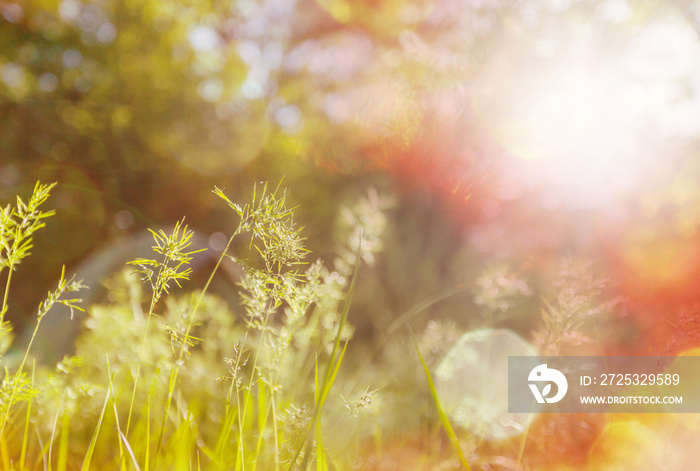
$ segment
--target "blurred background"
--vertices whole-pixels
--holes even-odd
[[[464,290],[425,312],[424,318],[452,319],[464,329],[478,325],[471,287],[479,272],[498,265],[527,280],[533,294],[510,327],[523,333],[534,326],[538,309],[564,256],[581,256],[591,261],[596,272],[607,276],[609,297],[621,297],[604,340],[608,350],[624,352],[679,352],[700,340],[698,309],[700,195],[698,145],[700,123],[700,1],[555,0],[531,1],[380,0],[156,1],[103,0],[15,1],[0,3],[0,199],[7,204],[17,194],[27,197],[36,180],[60,182],[50,203],[59,213],[36,239],[35,255],[18,271],[8,318],[21,325],[56,278],[62,263],[74,268],[117,240],[152,227],[166,227],[182,217],[216,249],[235,221],[211,193],[214,184],[224,188],[233,200],[247,199],[256,181],[284,182],[315,254],[328,258],[336,247],[339,208],[374,190],[383,198],[388,219],[384,253],[364,277],[355,321],[369,336],[425,298],[451,288]]]
[[[351,316],[361,341],[375,338],[403,315],[435,295],[440,299],[415,315],[419,328],[431,321],[450,322],[456,332],[484,326],[482,290],[514,290],[525,297],[516,308],[490,322],[528,337],[538,324],[543,300],[553,298],[563,258],[579,257],[589,261],[593,272],[607,279],[601,299],[617,301],[597,326],[601,350],[621,354],[675,354],[700,345],[700,2],[692,0],[499,0],[254,0],[204,1],[184,0],[6,1],[0,2],[0,201],[7,205],[18,194],[26,199],[37,180],[59,183],[49,204],[58,213],[37,236],[34,252],[16,274],[8,316],[21,329],[66,263],[69,273],[118,242],[138,238],[147,227],[167,227],[183,217],[209,247],[219,251],[237,221],[211,190],[217,184],[235,201],[247,201],[257,181],[284,182],[314,255],[330,260],[341,238],[341,209],[368,195],[380,202],[387,218],[383,251],[363,273]],[[106,267],[85,282],[94,288],[112,268]],[[491,281],[484,282],[483,273],[501,273]],[[134,258],[125,244],[123,258]]]

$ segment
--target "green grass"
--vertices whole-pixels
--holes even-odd
[[[286,192],[263,185],[255,188],[249,204],[235,204],[218,187],[213,192],[231,208],[238,224],[203,289],[186,295],[172,290],[188,280],[191,271],[188,265],[197,253],[188,249],[193,233],[180,221],[170,233],[152,231],[155,258],[134,260],[112,283],[112,303],[90,307],[86,330],[76,343],[77,357],[64,359],[54,370],[45,366],[26,368],[32,347],[31,341],[17,370],[5,372],[0,398],[0,450],[7,469],[183,469],[288,470],[313,468],[327,470],[344,468],[343,459],[333,456],[333,444],[325,440],[324,408],[338,377],[351,335],[348,318],[362,253],[363,226],[354,227],[331,268],[321,261],[310,262],[301,231],[293,222],[294,209],[286,207]],[[37,184],[27,205],[18,197],[17,204],[3,209],[0,237],[0,270],[8,269],[2,307],[3,345],[10,345],[11,327],[5,320],[13,273],[30,252],[33,235],[54,212],[40,212],[55,185]],[[239,287],[241,312],[237,314],[207,290],[216,272],[226,257],[241,265],[245,273]],[[57,287],[39,307],[35,332],[41,328],[41,320],[58,303],[80,310],[80,300],[68,295],[86,287],[63,271]],[[231,257],[229,247],[240,236],[246,239],[253,255],[245,261]],[[139,315],[132,306],[145,304],[149,308]]]
[[[439,419],[459,459],[461,466],[467,471],[471,471],[469,464],[463,453],[457,436],[453,428],[443,405],[429,369],[412,332],[411,335],[418,356],[423,367],[428,383],[431,396],[435,404],[438,413]]]
[[[361,263],[380,250],[384,220],[379,208],[366,201],[347,211],[350,224],[333,261],[311,260],[301,229],[294,223],[294,208],[288,208],[286,192],[257,185],[248,204],[233,203],[219,187],[213,195],[230,208],[235,228],[203,287],[184,287],[191,274],[190,262],[200,254],[190,248],[193,232],[180,220],[171,232],[153,231],[153,258],[136,259],[107,282],[110,292],[103,304],[89,305],[84,331],[76,341],[76,356],[64,358],[58,365],[38,365],[31,359],[35,336],[56,303],[82,310],[77,293],[86,287],[62,270],[57,286],[38,307],[36,329],[26,350],[15,356],[17,367],[5,367],[0,392],[0,459],[5,470],[69,470],[78,469],[287,471],[352,469],[374,460],[375,469],[395,469],[399,461],[388,444],[397,436],[413,458],[399,469],[457,466],[468,471],[492,460],[515,463],[522,470],[522,446],[513,458],[480,455],[480,441],[454,426],[443,405],[430,370],[436,360],[433,352],[449,347],[440,331],[427,329],[422,338],[398,338],[400,327],[440,301],[471,289],[486,321],[494,323],[519,297],[529,294],[526,285],[499,268],[488,271],[472,287],[462,283],[426,298],[387,325],[375,344],[358,352],[352,349],[351,307],[361,275]],[[54,212],[41,210],[54,186],[37,183],[30,199],[3,208],[0,229],[0,275],[6,270],[0,329],[0,362],[10,346],[13,328],[3,317],[10,309],[12,276],[32,249],[32,236]],[[550,332],[582,326],[583,301],[594,299],[601,283],[576,275],[575,298],[565,296],[549,306],[535,338],[550,346],[562,343]],[[223,262],[238,264],[244,273],[234,289],[240,302],[233,307],[208,291]],[[426,437],[412,456],[411,436]],[[396,431],[391,423],[406,424],[413,420],[413,428]],[[229,252],[233,246],[248,248],[237,258]],[[405,376],[400,384],[376,378],[388,373],[392,380]],[[489,287],[498,286],[498,297],[489,297]],[[374,375],[378,388],[363,384]],[[392,358],[389,346],[398,348],[399,358]]]

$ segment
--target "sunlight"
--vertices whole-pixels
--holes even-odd
[[[601,203],[629,187],[635,174],[636,137],[639,132],[640,118],[647,105],[645,93],[639,86],[603,71],[577,64],[559,69],[544,79],[531,96],[531,105],[525,121],[527,151],[523,158],[541,160],[538,171],[548,184],[565,190],[566,198],[577,204],[593,205]]]
[[[655,20],[639,32],[638,36],[620,48],[610,47],[610,51],[600,50],[600,45],[581,47],[541,69],[503,69],[494,79],[507,98],[496,98],[484,117],[494,135],[509,152],[521,159],[522,172],[528,175],[529,182],[544,189],[550,199],[569,207],[600,207],[619,197],[632,194],[643,187],[649,176],[664,166],[664,160],[654,153],[670,142],[680,142],[697,133],[700,113],[700,76],[691,74],[700,61],[700,49],[694,31],[686,22],[672,15]]]
[[[643,95],[635,94],[633,89],[614,77],[595,73],[582,67],[563,69],[542,82],[540,89],[535,91],[534,104],[527,118],[528,127],[535,144],[547,155],[558,154],[571,157],[589,155],[602,151],[607,153],[624,145],[636,118],[645,106]]]

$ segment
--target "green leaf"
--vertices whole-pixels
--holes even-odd
[[[106,393],[105,398],[101,412],[98,420],[97,425],[93,434],[84,459],[83,463],[81,467],[81,471],[89,471],[92,457],[93,456],[97,441],[107,406],[112,392],[108,389]]]
[[[459,445],[459,443],[440,398],[426,362],[425,362],[412,331],[411,332],[411,336],[417,353],[423,366],[428,383],[431,395],[435,403],[438,412],[439,418],[454,448],[458,455],[461,464],[466,471],[472,471]]]

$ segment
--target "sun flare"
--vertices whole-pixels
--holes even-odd
[[[530,106],[525,118],[525,151],[519,155],[526,159],[538,160],[538,172],[548,185],[565,191],[565,198],[576,204],[599,204],[629,188],[636,176],[636,165],[639,154],[638,146],[643,116],[648,105],[646,94],[640,86],[614,75],[588,66],[575,65],[568,67],[563,67],[542,80],[530,97]]]
[[[558,200],[568,206],[599,207],[622,195],[628,195],[640,189],[663,160],[656,153],[660,147],[697,131],[692,125],[700,115],[699,82],[682,79],[697,64],[700,51],[691,28],[674,18],[662,18],[622,47],[603,51],[600,42],[596,46],[574,47],[564,55],[529,66],[499,66],[488,79],[494,86],[480,117],[491,133],[509,153],[519,158],[528,179],[555,195]]]

